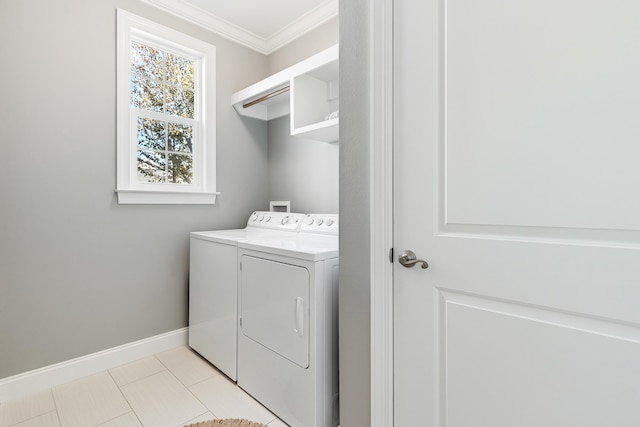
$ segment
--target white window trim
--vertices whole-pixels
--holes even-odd
[[[216,187],[216,95],[215,91],[216,73],[216,48],[212,45],[121,9],[117,9],[117,185],[116,189],[119,204],[214,204],[217,196]],[[155,38],[176,43],[182,47],[188,47],[202,64],[203,74],[197,76],[196,85],[204,99],[196,97],[197,109],[202,127],[193,131],[198,132],[199,144],[194,150],[194,183],[189,185],[173,185],[146,183],[138,183],[135,163],[136,137],[132,133],[136,126],[131,126],[133,114],[130,105],[130,78],[129,74],[130,52],[130,41],[138,35],[148,40]]]

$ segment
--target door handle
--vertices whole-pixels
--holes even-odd
[[[300,336],[303,336],[304,332],[304,300],[300,297],[295,297],[294,300],[294,326],[293,328],[295,333]]]
[[[411,268],[417,263],[421,263],[421,269],[428,269],[428,264],[425,260],[417,259],[416,255],[413,251],[409,250],[404,250],[400,255],[398,259],[399,263],[405,267]]]

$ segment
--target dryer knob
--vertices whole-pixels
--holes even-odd
[[[311,217],[310,216],[307,220],[307,224],[310,225],[312,225],[314,223],[314,219]]]
[[[329,226],[333,225],[334,221],[333,220],[329,218],[329,220],[328,218],[325,224],[327,225],[325,226]]]
[[[288,217],[290,216],[286,216],[282,218],[281,223],[283,225],[287,224],[288,223],[290,218]]]
[[[251,220],[255,222],[258,218],[258,216],[259,215],[255,214],[251,217]]]
[[[269,222],[271,220],[271,216],[267,216],[265,219],[265,222]]]
[[[323,221],[323,219],[322,218],[318,218],[315,222],[318,226],[322,225]]]
[[[261,215],[258,220],[260,222],[262,222],[264,220],[264,216]]]

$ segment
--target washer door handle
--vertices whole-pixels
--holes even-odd
[[[294,331],[298,336],[303,336],[304,332],[304,300],[300,297],[295,297],[294,300]]]

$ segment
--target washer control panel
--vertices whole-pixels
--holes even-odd
[[[301,232],[323,234],[338,235],[339,223],[337,214],[307,214],[304,219],[302,225]]]
[[[284,212],[258,211],[254,211],[250,216],[247,223],[247,227],[253,227],[284,230],[293,231],[299,231],[305,216],[304,214]]]

